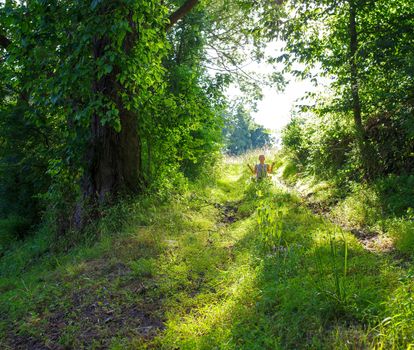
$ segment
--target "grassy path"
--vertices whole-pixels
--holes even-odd
[[[164,204],[147,199],[121,205],[110,212],[100,226],[101,238],[97,244],[55,256],[49,253],[44,236],[40,235],[0,260],[0,312],[1,349],[201,349],[320,349],[407,348],[411,340],[410,335],[414,322],[410,296],[412,284],[410,272],[382,255],[365,250],[354,236],[307,210],[294,195],[268,184],[258,185],[251,183],[241,164],[229,164],[218,183],[191,188],[185,195]]]

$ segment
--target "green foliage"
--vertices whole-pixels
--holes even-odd
[[[335,204],[334,215],[354,225],[376,227],[393,235],[397,249],[408,255],[413,253],[413,93],[413,18],[410,4],[401,0],[371,2],[316,0],[287,2],[285,9],[274,1],[203,1],[166,33],[169,14],[184,1],[130,0],[79,2],[67,1],[6,2],[0,6],[1,29],[12,43],[0,51],[0,346],[7,348],[23,344],[36,347],[105,348],[258,349],[297,348],[367,347],[400,348],[412,344],[411,271],[390,255],[372,254],[347,232],[341,232],[342,239],[334,238],[339,229],[301,207],[298,198],[274,189],[270,181],[249,184],[247,169],[241,174],[241,164],[234,163],[215,173],[224,133],[229,153],[236,154],[271,143],[269,132],[254,124],[243,103],[230,113],[222,91],[234,81],[253,99],[260,98],[260,80],[239,67],[248,58],[263,60],[266,40],[276,34],[286,41],[286,55],[278,59],[296,75],[309,75],[311,67],[319,65],[323,75],[331,77],[332,96],[318,99],[306,118],[299,114],[284,131],[283,142],[288,162],[280,165],[282,176],[293,183],[305,175],[327,186],[313,186],[320,200]],[[90,172],[97,183],[103,173],[94,173],[101,155],[89,157],[90,150],[105,151],[106,135],[111,135],[110,151],[118,146],[124,120],[130,118],[137,124],[137,142],[130,151],[136,158],[137,184],[147,195],[109,202],[113,207],[94,202],[95,192],[81,186]],[[82,231],[75,230],[82,197],[88,222]],[[356,121],[356,94],[361,103],[361,128]],[[294,59],[306,64],[303,72],[293,71]],[[357,22],[354,51],[350,18]],[[284,80],[275,72],[274,83],[280,87]],[[211,74],[211,64],[216,63],[217,75]],[[225,177],[213,184],[216,173]],[[119,179],[123,171],[111,169]],[[20,241],[29,231],[35,234]],[[43,222],[33,229],[43,214]]]
[[[414,202],[414,175],[399,176],[393,175],[389,175],[384,177],[375,182],[374,186],[380,197],[382,202],[381,205],[385,213],[389,215],[402,216],[408,213]]]
[[[30,224],[31,224],[29,220],[23,217],[13,215],[4,219],[0,219],[0,254],[4,253],[10,245],[16,241],[16,239],[26,237],[30,228]]]
[[[335,178],[339,183],[351,179],[360,179],[362,174],[358,165],[359,159],[355,152],[357,152],[352,129],[349,124],[347,119],[340,115],[324,114],[322,115],[311,115],[306,118],[294,117],[290,123],[286,126],[282,133],[282,143],[285,149],[290,153],[293,160],[308,174],[312,174],[323,180]]]
[[[384,212],[382,211],[380,199],[376,191],[372,188],[365,185],[354,184],[351,190],[346,194],[347,196],[335,206],[332,211],[333,217],[342,218],[352,227],[356,227],[360,228],[367,227],[373,227],[383,218]]]
[[[168,47],[164,33],[167,11],[165,6],[153,6],[148,1],[140,2],[119,1],[110,3],[98,2],[80,4],[65,1],[22,4],[12,1],[1,5],[2,29],[13,43],[5,50],[1,49],[1,81],[6,83],[0,94],[1,103],[0,114],[1,131],[0,162],[0,189],[2,196],[0,207],[0,216],[15,214],[26,216],[31,223],[39,223],[42,213],[47,207],[47,215],[55,214],[54,221],[59,231],[65,231],[70,226],[75,204],[79,196],[79,183],[86,166],[86,146],[90,140],[91,121],[94,115],[100,115],[100,124],[109,125],[119,132],[120,124],[120,103],[127,110],[137,111],[148,97],[149,90],[160,84],[165,71],[161,64]],[[99,84],[108,86],[111,79],[122,86],[123,96],[115,96],[114,91],[106,94],[99,92]],[[132,44],[126,43],[131,28],[128,19],[138,25],[141,39]],[[129,50],[123,50],[129,45]]]
[[[153,275],[156,270],[155,262],[154,259],[148,259],[142,258],[132,262],[131,261],[130,266],[134,274],[137,278],[150,277]]]
[[[309,156],[309,151],[308,146],[306,143],[307,139],[303,125],[305,121],[297,117],[293,117],[289,124],[283,129],[282,136],[282,145],[287,149],[293,152],[295,157],[301,163],[305,163]]]
[[[310,96],[317,100],[310,109],[312,115],[305,121],[294,120],[285,132],[285,143],[288,148],[293,149],[299,160],[318,175],[328,178],[338,174],[343,178],[358,179],[362,177],[372,179],[389,174],[403,175],[411,173],[413,169],[412,155],[413,143],[412,122],[413,118],[412,99],[407,91],[411,91],[414,84],[412,72],[412,52],[407,51],[414,39],[412,31],[407,30],[414,22],[405,1],[380,1],[373,4],[368,1],[313,1],[291,1],[286,6],[291,9],[291,17],[282,28],[282,35],[286,42],[286,54],[278,58],[289,66],[294,74],[311,77],[310,68],[320,66],[321,75],[330,78],[329,86],[330,96]],[[353,15],[356,22],[356,33],[353,39],[350,34],[350,19]],[[303,71],[294,71],[292,67],[294,61],[299,61],[305,64]],[[361,126],[358,121],[358,107],[361,113]],[[356,47],[352,50],[352,39]]]
[[[205,33],[211,24],[202,6],[184,18],[168,36],[172,49],[164,60],[164,66],[168,73],[165,77],[165,90],[159,91],[151,96],[141,113],[143,121],[140,125],[142,135],[145,143],[143,149],[143,163],[145,171],[145,179],[157,187],[156,182],[163,181],[179,176],[179,172],[183,172],[186,176],[193,179],[205,172],[209,172],[218,156],[221,145],[220,131],[222,122],[219,114],[223,106],[221,90],[222,86],[209,76],[206,71],[200,64],[204,58],[204,49]],[[152,117],[157,114],[156,120]]]
[[[323,212],[332,219],[347,227],[351,227],[362,232],[381,233],[372,241],[373,249],[388,250],[395,248],[405,256],[411,256],[414,252],[413,237],[414,229],[412,223],[412,210],[413,196],[411,183],[412,175],[404,176],[389,175],[385,177],[379,178],[371,183],[361,183],[344,179],[340,180],[334,177],[321,182],[320,176],[312,176],[298,170],[298,162],[290,152],[278,155],[281,162],[278,166],[278,172],[284,181],[295,187],[312,207]]]
[[[320,278],[317,282],[321,293],[336,304],[337,311],[343,311],[347,309],[347,303],[349,302],[347,274],[348,272],[348,245],[345,236],[341,237],[344,239],[338,241],[337,237],[333,236],[329,236],[329,262],[324,261],[325,258],[321,253],[319,249],[316,253],[316,260],[319,271],[322,275],[329,268],[329,278]]]
[[[285,181],[290,184],[294,184],[296,182],[298,175],[298,171],[299,171],[297,162],[290,160],[286,160],[284,164],[281,167],[282,170],[281,175],[284,180]]]
[[[240,42],[250,43],[248,50],[258,62],[264,58],[264,43],[268,37],[265,30],[257,27],[257,20],[262,21],[281,14],[281,9],[271,0],[256,5],[243,1],[201,2],[167,31],[170,14],[183,5],[183,1],[170,0],[165,2],[117,0],[112,2],[94,1],[90,3],[41,1],[25,4],[10,0],[0,6],[1,25],[0,72],[0,218],[17,215],[27,218],[31,224],[38,224],[42,219],[55,230],[58,240],[66,231],[67,245],[75,244],[82,234],[73,232],[100,216],[102,203],[114,204],[120,195],[129,195],[128,191],[155,192],[166,198],[186,188],[188,179],[194,180],[204,175],[210,176],[221,153],[223,117],[227,102],[223,94],[224,88],[236,80],[248,90],[249,83],[258,98],[258,83],[251,84],[245,73],[232,74],[222,66],[214,75],[208,67],[214,60],[209,53],[212,47],[219,53],[226,51],[220,62],[238,65],[246,59]],[[252,132],[254,145],[264,144],[267,134],[258,125]],[[229,54],[228,44],[241,49]],[[123,140],[127,132],[133,135],[124,145]],[[108,174],[103,170],[105,161],[110,163]],[[226,19],[221,18],[224,12],[231,14]],[[111,176],[107,184],[100,183]]]
[[[377,328],[376,331],[378,335],[378,342],[377,347],[380,349],[395,349],[407,347],[407,342],[409,343],[408,348],[412,346],[412,329],[414,325],[413,321],[414,317],[412,303],[412,298],[410,297],[412,285],[412,269],[407,274],[400,279],[399,285],[395,290],[393,294],[385,303],[387,317],[383,318]],[[394,312],[398,309],[398,313]]]
[[[394,218],[387,222],[387,230],[391,236],[394,240],[395,247],[401,252],[409,256],[414,256],[414,226],[413,217],[412,213],[408,215],[408,220],[399,218],[399,219]]]
[[[51,178],[46,172],[51,151],[56,144],[56,134],[53,130],[53,125],[45,126],[42,122],[36,123],[26,118],[29,108],[28,104],[24,102],[16,104],[9,100],[9,94],[0,95],[0,218],[16,215],[24,217],[30,223],[39,223],[41,205],[36,195],[47,191]]]
[[[98,1],[92,3],[54,2],[31,3],[26,6],[12,0],[0,6],[0,14],[3,20],[1,31],[13,42],[5,51],[1,47],[0,131],[0,217],[15,215],[25,216],[32,224],[38,223],[44,211],[48,220],[54,224],[58,235],[72,228],[75,206],[82,194],[79,187],[83,175],[90,170],[87,162],[95,116],[99,116],[98,123],[109,126],[119,133],[122,114],[133,113],[138,120],[141,148],[133,151],[141,154],[140,172],[147,188],[171,181],[170,188],[183,181],[181,172],[194,177],[213,166],[220,148],[221,119],[219,115],[220,85],[211,90],[212,84],[199,66],[204,53],[203,34],[198,26],[207,22],[203,11],[197,11],[190,20],[180,25],[187,30],[185,36],[171,35],[167,38],[165,31],[169,7],[179,5],[174,2],[166,4],[144,1],[139,2],[119,1],[109,3]],[[173,56],[177,54],[180,40],[189,45],[179,54],[188,55],[183,64],[174,61]],[[179,83],[182,88],[173,90],[172,86]]]

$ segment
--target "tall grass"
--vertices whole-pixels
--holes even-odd
[[[340,309],[345,309],[348,301],[348,295],[347,291],[348,285],[347,275],[348,267],[348,242],[343,234],[340,240],[336,235],[329,235],[328,241],[329,245],[328,254],[320,252],[321,250],[316,249],[315,259],[318,271],[317,278],[317,284],[321,294],[334,301]]]

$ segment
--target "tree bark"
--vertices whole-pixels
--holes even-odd
[[[138,129],[138,116],[124,107],[120,95],[121,87],[116,77],[120,71],[120,67],[114,67],[111,73],[95,81],[93,89],[95,94],[102,94],[116,103],[120,115],[121,131],[117,132],[111,125],[102,125],[101,118],[98,114],[93,115],[91,122],[90,137],[87,147],[85,172],[81,184],[84,199],[77,205],[74,215],[75,226],[79,229],[84,228],[86,216],[85,207],[89,205],[93,207],[112,200],[119,193],[137,193],[142,187],[144,183],[144,169],[142,169],[141,148],[141,141]],[[190,11],[197,4],[199,0],[188,0],[175,12],[171,15],[167,30]],[[127,54],[139,38],[135,25],[130,17],[129,22],[132,30],[125,39],[123,49]],[[107,38],[100,38],[95,40],[93,47],[93,56],[96,61],[104,55],[105,47],[109,43]]]
[[[141,173],[140,164],[141,146],[137,128],[138,124],[136,115],[125,110],[121,115],[121,130],[118,134],[111,126],[101,124],[99,116],[95,115],[92,121],[91,140],[89,144],[87,156],[87,170],[85,173],[82,185],[84,197],[100,203],[104,203],[111,199],[117,194],[122,192],[131,193],[137,193],[140,187],[140,177]]]
[[[358,46],[358,35],[356,19],[357,13],[356,5],[354,0],[349,0],[349,22],[350,54],[349,65],[350,63],[350,79],[351,87],[352,105],[354,121],[358,146],[360,153],[363,168],[365,177],[369,178],[372,176],[371,172],[372,170],[368,145],[368,142],[362,121],[362,117],[360,97],[359,79],[359,75],[357,62]]]
[[[355,5],[352,0],[350,3],[349,22],[350,44],[350,69],[351,87],[353,110],[354,120],[357,131],[361,132],[363,128],[362,125],[361,109],[359,93],[358,72],[357,62],[356,59],[358,47],[358,37],[356,25],[356,12]]]
[[[151,179],[151,167],[152,163],[151,144],[151,140],[149,136],[147,139],[147,178],[150,183]]]
[[[120,95],[121,86],[117,80],[117,75],[120,71],[119,67],[114,66],[111,73],[94,82],[93,90],[95,94],[103,95],[114,101],[119,112],[121,129],[118,133],[113,126],[107,124],[103,125],[99,114],[94,114],[91,119],[90,133],[85,158],[85,169],[81,184],[81,188],[83,195],[82,201],[77,204],[74,215],[75,228],[82,229],[89,214],[85,213],[85,206],[92,206],[92,216],[96,216],[93,208],[102,204],[110,202],[120,193],[135,193],[139,191],[142,177],[141,164],[141,144],[138,131],[138,118],[136,114],[124,107]],[[96,61],[104,54],[105,48],[108,44],[108,38],[95,39],[93,46],[93,56]],[[123,49],[127,52],[133,47],[133,38],[126,37]]]
[[[117,81],[116,77],[119,72],[119,68],[114,67],[112,73],[105,76],[95,82],[94,93],[107,96],[116,103],[120,115],[121,131],[117,132],[111,125],[102,125],[100,115],[93,115],[91,122],[91,133],[87,156],[87,171],[84,178],[83,187],[84,196],[88,198],[93,198],[102,203],[120,192],[134,193],[138,191],[140,182],[141,152],[141,145],[138,132],[138,119],[136,114],[124,108],[119,93],[121,87]],[[104,53],[105,47],[107,43],[106,39],[100,39],[95,42],[93,51],[94,57],[97,61]],[[130,50],[132,44],[127,42],[127,46],[124,50]]]

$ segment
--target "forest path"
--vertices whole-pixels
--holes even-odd
[[[209,243],[215,246],[214,252],[219,255],[223,254],[225,263],[221,265],[213,258],[208,266],[217,265],[213,275],[204,274],[204,280],[191,303],[185,309],[175,308],[169,315],[166,328],[154,341],[155,347],[170,349],[317,349],[346,348],[354,349],[369,348],[381,343],[381,333],[386,327],[379,324],[378,313],[381,309],[387,319],[388,305],[393,305],[388,293],[398,284],[398,279],[407,272],[382,252],[366,250],[361,242],[350,232],[311,211],[299,197],[281,185],[265,182],[257,184],[250,181],[241,164],[233,164],[230,170],[218,184],[214,194],[232,199],[238,210],[219,203],[214,206],[221,209],[224,217],[216,228],[225,222],[225,228]],[[237,220],[233,220],[233,213],[237,211]]]
[[[377,333],[371,329],[371,323],[358,314],[355,307],[363,313],[373,305],[386,304],[388,283],[392,283],[400,270],[398,266],[390,265],[386,256],[365,250],[359,241],[349,232],[322,217],[313,214],[295,194],[288,191],[283,187],[266,182],[258,184],[250,181],[241,164],[228,164],[227,172],[208,196],[219,210],[219,217],[207,241],[214,249],[202,256],[198,262],[209,260],[201,272],[203,281],[190,299],[183,295],[178,304],[187,306],[181,307],[176,304],[167,312],[166,329],[150,343],[156,348],[177,349],[260,349],[339,348],[346,344],[353,344],[354,348],[365,348],[370,346]]]
[[[12,257],[0,261],[0,267],[5,274],[0,281],[0,287],[8,286],[0,297],[0,325],[5,335],[0,341],[1,348],[10,349],[254,349],[344,348],[343,344],[352,344],[357,349],[370,347],[381,334],[377,324],[393,307],[390,295],[406,272],[385,256],[365,250],[353,235],[321,217],[313,214],[296,196],[269,182],[254,183],[240,162],[226,164],[221,173],[222,177],[213,183],[192,185],[186,194],[164,204],[146,199],[123,205],[108,216],[106,229],[109,233],[102,236],[97,244],[51,258],[48,254],[29,260],[19,274],[5,267],[10,265]],[[23,261],[22,252],[16,252],[15,261]]]

